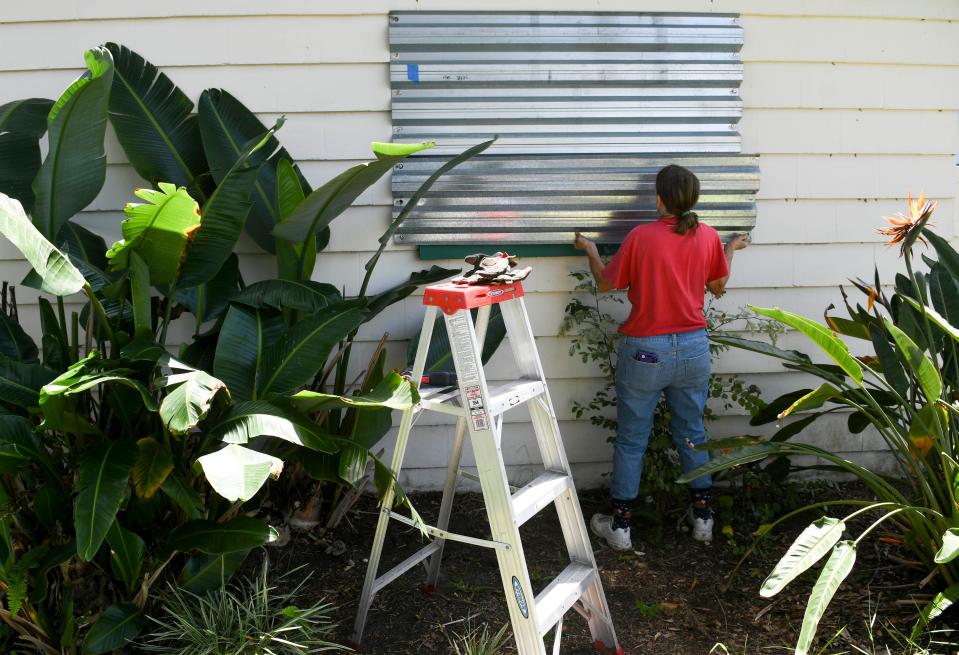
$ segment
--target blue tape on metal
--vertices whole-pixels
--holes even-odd
[[[407,64],[407,76],[409,81],[419,82],[419,68],[418,64]]]

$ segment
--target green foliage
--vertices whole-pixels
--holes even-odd
[[[68,652],[109,652],[135,637],[152,607],[151,589],[166,576],[175,576],[194,591],[222,587],[251,549],[276,538],[276,531],[255,515],[265,485],[289,464],[299,471],[288,486],[296,497],[306,490],[292,481],[316,479],[325,497],[339,498],[342,487],[363,483],[369,461],[379,489],[396,483],[388,469],[369,452],[391,427],[390,413],[419,401],[410,382],[385,370],[382,346],[356,383],[347,380],[350,347],[360,325],[425,284],[458,272],[435,267],[375,293],[368,292],[378,257],[408,211],[391,221],[369,263],[358,298],[345,298],[331,285],[310,280],[318,251],[327,245],[330,223],[382,174],[421,147],[376,147],[366,173],[340,189],[337,176],[315,193],[275,134],[284,121],[268,129],[231,94],[215,88],[203,92],[196,107],[166,75],[129,48],[109,43],[86,53],[88,70],[56,102],[29,100],[0,105],[0,143],[21,159],[11,165],[0,155],[0,187],[26,203],[0,193],[0,231],[34,267],[24,283],[57,297],[39,300],[42,333],[35,343],[17,323],[15,302],[0,319],[0,542],[0,595],[12,617],[7,624],[29,642]],[[127,205],[122,240],[108,251],[102,239],[70,220],[99,194],[105,173],[104,134],[108,120],[133,167],[151,186],[135,192],[145,203]],[[244,286],[233,251],[243,228],[266,250],[274,248],[274,233],[289,217],[297,227],[309,216],[308,233],[291,235],[278,253],[281,278]],[[192,316],[192,337],[175,358],[166,344],[170,325]],[[49,154],[39,162],[40,115],[48,108]],[[62,296],[85,293],[83,310],[68,315]],[[449,160],[443,172],[487,148],[487,142]],[[297,614],[286,618],[302,626],[312,621]],[[35,173],[25,186],[24,172]]]
[[[570,274],[577,282],[576,293],[566,306],[563,329],[570,337],[570,355],[597,364],[604,379],[604,386],[586,403],[574,402],[572,410],[576,418],[588,417],[591,423],[609,434],[608,441],[614,441],[617,424],[615,416],[615,376],[617,352],[620,335],[616,329],[621,322],[615,314],[624,301],[622,294],[598,292],[588,271],[581,271]],[[662,400],[657,407],[644,463],[640,494],[652,505],[651,518],[658,517],[664,508],[675,505],[682,488],[675,482],[680,473],[678,458],[673,450],[668,406]],[[709,380],[708,397],[726,410],[737,407],[752,415],[764,406],[757,387],[745,383],[739,376],[713,375]],[[710,346],[714,355],[727,347],[722,342],[725,327],[737,321],[744,330],[764,333],[774,338],[779,332],[771,322],[759,320],[747,312],[731,315],[709,309],[707,317],[711,337],[717,341]],[[707,421],[716,419],[715,411],[708,406],[705,415]]]
[[[265,559],[260,575],[233,584],[228,588],[221,587],[205,593],[193,593],[181,587],[172,586],[162,600],[162,613],[149,619],[153,625],[139,645],[143,652],[186,655],[302,655],[319,652],[344,652],[349,650],[329,641],[335,626],[329,617],[334,608],[321,599],[303,608],[296,604],[311,575],[299,575],[299,581],[294,583],[293,576],[300,574],[300,569],[289,572],[271,584],[268,579],[268,567]]]
[[[505,646],[508,636],[509,624],[504,624],[497,632],[492,633],[488,624],[484,623],[480,626],[469,629],[465,634],[457,634],[447,637],[451,651],[455,655],[498,655]]]
[[[847,319],[825,314],[827,327],[783,310],[756,310],[798,329],[838,365],[815,364],[806,356],[771,352],[764,346],[742,341],[728,344],[786,359],[787,365],[823,379],[818,389],[794,391],[775,400],[753,420],[755,424],[772,422],[800,410],[818,409],[795,423],[805,429],[819,417],[840,410],[850,411],[849,426],[852,433],[871,427],[883,440],[902,473],[903,483],[889,480],[832,452],[791,440],[801,429],[778,433],[768,443],[752,438],[735,451],[690,474],[688,478],[713,470],[782,455],[811,455],[826,461],[828,469],[851,473],[870,488],[876,502],[836,501],[859,508],[843,519],[823,518],[806,528],[763,584],[762,594],[774,594],[832,549],[832,554],[810,596],[796,651],[803,654],[811,649],[817,625],[833,594],[854,564],[856,546],[881,524],[912,552],[917,564],[945,587],[922,612],[909,641],[914,641],[959,595],[959,540],[956,536],[959,519],[959,413],[955,401],[959,394],[959,315],[955,301],[959,274],[959,255],[946,241],[925,227],[934,205],[913,205],[902,252],[906,273],[898,275],[891,295],[879,286],[877,270],[874,285],[858,279],[852,284],[866,295],[866,305],[852,304],[843,290]],[[879,517],[853,541],[838,541],[853,517],[870,512]],[[876,355],[852,359],[836,334],[870,341]],[[926,270],[918,271],[913,268],[913,248],[920,233],[933,245],[937,258],[922,255]],[[762,537],[785,517],[763,527]]]

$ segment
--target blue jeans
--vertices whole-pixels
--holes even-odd
[[[694,450],[691,446],[704,443],[706,439],[703,414],[707,397],[711,366],[708,337],[704,328],[694,331],[646,337],[623,337],[619,345],[616,381],[618,427],[614,453],[611,495],[613,499],[627,501],[635,499],[639,493],[643,461],[653,423],[655,408],[664,394],[671,413],[671,437],[678,451],[683,472],[691,471],[709,461],[709,451]],[[705,489],[711,486],[711,476],[704,476],[690,482],[690,489]],[[653,363],[636,360],[639,351],[654,354],[659,361]]]

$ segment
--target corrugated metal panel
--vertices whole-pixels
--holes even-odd
[[[703,220],[728,233],[753,227],[759,170],[755,157],[741,155],[739,136],[742,32],[737,14],[665,14],[393,12],[390,16],[392,115],[395,142],[437,141],[438,147],[407,161],[393,173],[394,210],[398,211],[421,181],[449,155],[498,133],[501,139],[484,155],[457,169],[434,186],[395,237],[398,242],[427,244],[516,243],[569,243],[573,230],[581,230],[604,242],[616,242],[636,223],[655,218],[655,195],[651,187],[656,171],[670,161],[687,165],[700,175],[703,191],[698,210]]]

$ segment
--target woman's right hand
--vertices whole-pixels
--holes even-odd
[[[745,248],[750,244],[751,240],[748,233],[742,233],[734,236],[733,239],[728,242],[727,249],[734,251],[740,250]]]

